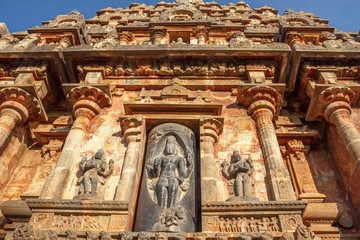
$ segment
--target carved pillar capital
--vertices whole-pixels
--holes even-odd
[[[140,116],[131,116],[127,117],[125,116],[120,118],[121,127],[125,141],[126,141],[128,145],[131,142],[139,141],[140,140],[139,135],[141,134],[143,123],[143,118]]]
[[[16,87],[7,87],[9,88],[4,88],[0,90],[0,103],[12,102],[13,104],[7,103],[6,106],[9,107],[14,108],[12,109],[17,110],[20,112],[24,112],[24,108],[25,108],[28,113],[26,114],[30,120],[37,120],[40,116],[42,114],[42,110],[41,105],[38,99],[30,93],[20,88]],[[24,122],[27,120],[27,116],[24,121]],[[21,116],[26,116],[24,114]],[[20,107],[21,104],[23,107]]]
[[[14,101],[6,101],[0,105],[1,116],[7,115],[14,119],[16,125],[22,123],[26,122],[28,118],[29,114],[29,113],[26,107],[19,103]]]
[[[58,35],[57,37],[57,41],[60,43],[58,44],[64,48],[67,48],[75,45],[74,39],[72,34],[67,34],[63,35]]]
[[[303,34],[297,33],[293,33],[291,34],[287,34],[287,43],[291,46],[293,46],[295,44],[301,44],[303,41],[303,36],[304,38]]]
[[[248,107],[248,113],[255,119],[259,117],[259,113],[267,114],[273,121],[279,113],[281,107],[282,101],[281,96],[277,90],[271,87],[267,86],[255,86],[253,87],[240,89],[242,90],[238,91],[238,96],[237,103],[246,107]]]
[[[73,107],[73,112],[75,115],[75,111],[80,108],[88,108],[92,110],[97,114],[99,113],[100,109],[111,105],[111,99],[105,92],[100,89],[96,87],[88,86],[78,86],[73,88],[68,92],[67,97],[68,101]]]
[[[336,112],[342,109],[351,113],[351,106],[355,105],[356,101],[356,94],[351,88],[342,86],[324,88],[323,86],[316,86],[313,92],[311,101],[306,118],[307,122],[308,121],[320,120],[324,118],[328,121],[333,123],[331,119],[331,115]]]
[[[209,38],[208,34],[208,30],[204,28],[194,28],[192,34],[194,36],[197,38],[199,46],[200,45],[205,45],[206,42]]]
[[[13,101],[6,101],[0,105],[0,149],[4,143],[11,133],[15,126],[26,121],[28,118],[28,112],[26,108],[21,104],[17,102]]]
[[[335,119],[334,118],[338,115],[345,115],[350,118],[351,112],[351,106],[355,101],[356,95],[354,91],[347,87],[331,87],[324,90],[320,93],[318,98],[320,106],[321,105],[324,107],[323,114],[325,118],[328,122],[335,123]]]
[[[154,45],[156,45],[161,44],[161,40],[166,36],[167,30],[164,28],[152,28],[154,29],[150,29],[150,37]]]
[[[19,124],[25,122],[29,119],[38,119],[41,113],[41,109],[39,101],[31,94],[19,88],[4,88],[0,90],[0,145],[0,149],[4,143],[9,136],[14,127]]]
[[[72,107],[72,111],[75,118],[76,119],[72,127],[74,129],[76,128],[81,129],[86,133],[90,120],[96,115],[100,113],[100,109],[111,104],[111,99],[101,90],[95,87],[89,86],[78,86],[73,88],[68,92],[67,97],[69,103]]]
[[[200,141],[204,141],[205,138],[209,139],[214,142],[213,143],[217,142],[218,138],[221,133],[223,128],[223,123],[218,120],[214,118],[208,117],[204,117],[200,118],[200,127],[201,131],[200,136]]]
[[[335,124],[335,118],[338,116],[342,115],[349,118],[351,114],[351,107],[347,102],[341,101],[338,101],[331,103],[325,108],[324,113],[325,120],[333,124]]]

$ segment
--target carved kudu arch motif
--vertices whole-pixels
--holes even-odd
[[[191,221],[195,216],[195,191],[196,183],[195,178],[196,156],[196,141],[195,135],[192,130],[185,126],[175,123],[164,123],[152,129],[148,136],[147,152],[146,154],[142,185],[138,206],[136,231],[180,231],[189,232],[195,230],[195,224]]]

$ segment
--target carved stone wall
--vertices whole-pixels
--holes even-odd
[[[244,2],[221,4],[199,0],[177,0],[168,3],[160,2],[153,6],[135,3],[125,8],[107,8],[98,11],[94,17],[87,19],[77,11],[58,16],[22,33],[9,33],[5,25],[0,22],[0,199],[2,215],[0,219],[0,239],[19,239],[164,240],[307,239],[358,239],[360,227],[359,165],[360,157],[360,86],[360,51],[359,34],[343,32],[328,25],[329,21],[310,13],[298,12],[288,9],[281,15],[277,10],[267,6],[252,9]]]

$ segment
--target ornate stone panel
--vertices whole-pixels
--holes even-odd
[[[135,227],[136,231],[181,231],[188,232],[195,231],[196,221],[193,220],[196,214],[195,210],[196,200],[196,179],[195,174],[197,154],[196,153],[196,142],[194,133],[188,128],[182,125],[174,123],[164,123],[152,129],[148,137],[147,153],[146,155],[143,173],[143,179],[139,198],[137,215]]]

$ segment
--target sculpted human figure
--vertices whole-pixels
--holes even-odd
[[[253,193],[251,177],[254,171],[252,160],[250,157],[245,161],[243,161],[240,155],[239,151],[235,150],[231,158],[231,162],[224,161],[221,163],[223,176],[229,180],[234,179],[233,190],[235,197],[237,197],[237,200],[249,201],[254,200],[259,200],[253,196]]]
[[[186,153],[187,159],[186,159],[179,154],[176,148],[177,139],[173,136],[168,136],[165,141],[165,147],[162,154],[154,159],[149,159],[147,163],[147,168],[148,174],[150,178],[155,178],[159,176],[159,178],[156,184],[155,189],[157,200],[158,205],[163,208],[170,208],[175,205],[178,191],[179,187],[183,182],[190,174],[193,166],[192,161],[190,158],[191,153],[187,149]],[[186,164],[190,165],[186,171]]]
[[[114,166],[114,161],[111,159],[109,162],[109,167],[106,171],[106,160],[104,156],[104,150],[99,149],[94,156],[89,159],[85,157],[80,161],[79,167],[84,173],[84,175],[78,179],[78,183],[81,184],[79,194],[88,194],[97,195],[97,190],[98,182],[104,184],[103,179],[110,175],[112,173]]]

